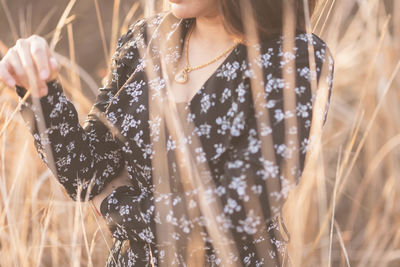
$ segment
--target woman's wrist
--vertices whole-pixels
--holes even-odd
[[[41,96],[36,96],[31,94],[26,98],[25,103],[32,105],[32,103],[35,103],[35,100],[41,100],[47,97],[56,93],[61,90],[61,86],[59,86],[59,83],[57,79],[53,79],[45,83],[47,84],[48,89],[46,94]],[[24,87],[17,85],[16,86],[16,92],[18,96],[22,99],[25,97],[28,92],[28,90]]]
[[[101,204],[105,201],[107,197],[120,187],[126,186],[130,186],[132,185],[127,175],[127,171],[125,169],[120,175],[109,182],[99,194],[93,197],[92,201],[97,211],[101,214]]]

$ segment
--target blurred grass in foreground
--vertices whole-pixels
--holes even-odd
[[[321,4],[322,16],[314,18],[314,29],[327,43],[335,58],[335,78],[329,113],[323,136],[323,152],[318,163],[318,168],[309,173],[305,173],[298,187],[292,191],[285,207],[285,221],[291,235],[290,256],[295,266],[400,266],[400,149],[399,65],[400,55],[400,15],[392,10],[400,10],[400,2],[395,0],[334,1],[328,0]],[[0,91],[0,129],[11,118],[10,123],[0,138],[0,266],[103,266],[108,255],[107,249],[112,244],[109,232],[89,205],[75,203],[70,200],[39,158],[33,144],[32,139],[18,113],[14,114],[18,99],[13,89],[2,87]],[[83,121],[92,103],[101,78],[107,67],[109,54],[113,51],[118,35],[149,8],[131,1],[52,1],[44,15],[32,11],[33,1],[10,1],[0,0],[0,53],[4,54],[7,48],[13,45],[19,36],[25,37],[37,31],[51,41],[56,34],[57,21],[65,11],[65,19],[59,28],[61,37],[56,46],[59,61],[63,66],[61,76],[66,92],[75,105]],[[96,51],[96,55],[81,50],[88,46]],[[89,23],[86,27],[75,26],[84,19]],[[86,37],[87,26],[93,34]],[[23,3],[28,3],[27,8],[21,8]]]

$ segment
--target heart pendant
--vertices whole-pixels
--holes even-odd
[[[186,83],[188,79],[188,77],[186,69],[184,69],[180,71],[175,75],[175,81],[182,84]]]

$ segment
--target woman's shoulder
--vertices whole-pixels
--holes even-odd
[[[143,17],[130,24],[127,29],[118,40],[117,49],[121,50],[121,52],[128,51],[132,48],[137,49],[146,49],[152,40],[159,38],[163,38],[168,36],[177,29],[179,25],[189,25],[188,20],[183,19],[179,19],[174,16],[171,11],[163,11],[165,12],[160,12],[147,17]]]
[[[137,50],[146,49],[148,42],[148,36],[152,34],[150,31],[158,26],[161,22],[166,13],[159,13],[149,17],[143,17],[130,24],[127,29],[123,30],[118,40],[116,47],[116,51],[114,55],[114,59],[120,59],[124,57],[129,57],[129,53],[134,53],[133,50]]]
[[[321,61],[322,63],[329,59],[329,64],[333,64],[333,57],[331,52],[326,42],[321,38],[317,35],[313,33],[308,33],[297,31],[294,37],[289,37],[286,35],[282,34],[274,36],[274,37],[261,40],[259,46],[260,52],[264,54],[269,53],[271,57],[275,57],[280,60],[285,59],[304,58],[308,58],[309,52],[314,50],[315,60],[317,61]],[[288,38],[293,38],[292,41]]]
[[[313,33],[308,33],[300,32],[302,33],[297,33],[295,37],[295,45],[297,49],[298,54],[303,54],[308,55],[310,46],[311,46],[314,51],[316,57],[321,60],[324,61],[327,59],[333,63],[333,56],[326,42],[320,37],[317,34]]]
[[[143,17],[137,20],[129,25],[128,28],[122,35],[119,39],[119,43],[122,45],[127,42],[131,40],[140,39],[144,39],[148,34],[148,30],[155,28],[161,23],[162,19],[165,15],[164,13],[159,13],[149,17]]]
[[[147,37],[151,36],[155,33],[157,29],[163,28],[163,30],[168,30],[173,31],[179,24],[179,22],[184,21],[184,22],[187,20],[182,20],[177,18],[173,15],[171,11],[165,11],[150,15],[152,16],[143,17],[137,20],[133,23],[129,25],[128,30],[124,35],[128,38],[132,38],[136,37],[140,35],[147,38]]]
[[[164,11],[166,12],[162,12],[154,14],[150,16],[143,17],[130,24],[129,29],[129,30],[134,31],[148,29],[155,28],[160,25],[164,18],[169,15],[170,12]]]

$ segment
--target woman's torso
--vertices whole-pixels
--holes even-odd
[[[208,78],[199,78],[193,91],[182,98],[175,110],[174,103],[168,102],[168,94],[166,90],[166,79],[161,75],[164,65],[155,60],[151,69],[156,71],[149,76],[145,71],[145,67],[140,65],[133,71],[127,74],[127,81],[113,98],[105,114],[121,134],[119,138],[128,172],[133,185],[146,192],[155,192],[162,208],[168,207],[172,209],[164,212],[168,217],[164,224],[171,224],[170,235],[175,241],[179,248],[175,258],[177,266],[183,265],[191,257],[186,252],[192,239],[192,233],[203,242],[203,247],[206,251],[203,260],[213,267],[219,260],[210,244],[210,237],[198,204],[199,192],[210,193],[209,205],[215,205],[212,196],[218,195],[221,206],[220,212],[230,214],[244,208],[240,204],[246,202],[246,195],[251,185],[246,183],[246,176],[235,183],[223,172],[227,170],[227,163],[229,158],[232,164],[238,164],[238,159],[233,160],[231,153],[235,151],[234,144],[240,138],[251,139],[242,135],[250,122],[245,119],[255,116],[253,109],[253,96],[250,89],[252,74],[248,64],[247,51],[245,45],[238,45],[227,57],[222,60]],[[278,264],[278,256],[284,248],[284,242],[279,235],[279,228],[273,220],[261,227],[269,230],[270,240],[262,240],[270,250],[261,257],[257,254],[254,243],[257,233],[252,240],[248,239],[249,233],[235,225],[237,235],[233,238],[242,244],[237,244],[240,250],[241,261],[253,264],[258,263],[262,265],[270,261]],[[282,120],[278,115],[283,109],[280,77],[269,77],[264,86],[265,90],[271,90],[272,101],[268,105],[271,124],[278,123]],[[278,66],[281,46],[280,38],[266,43],[259,50],[260,56],[256,63],[262,68],[272,65]],[[142,240],[131,241],[129,248],[121,258],[128,257],[123,261],[129,261],[129,255],[147,255],[145,259],[149,259],[149,246]],[[191,183],[184,167],[191,164],[197,165],[203,190],[201,191]],[[183,31],[178,39],[183,40],[189,24],[178,20],[172,29],[181,27]],[[173,47],[163,59],[179,58],[180,50]],[[248,149],[258,151],[261,145],[255,140],[250,140]],[[240,201],[226,193],[231,190],[245,194]],[[162,19],[156,17],[147,23],[155,28],[159,27]],[[159,261],[164,247],[161,245],[152,249]],[[274,134],[274,141],[281,143],[283,133],[280,128]],[[305,34],[296,39],[306,45],[309,39]],[[153,219],[159,216],[156,205],[150,212]],[[261,184],[251,188],[254,192],[260,190],[268,190]],[[318,53],[325,54],[325,46],[317,43]],[[168,166],[161,169],[160,176],[155,177],[154,170],[160,166]],[[311,92],[303,104],[311,107]],[[129,64],[129,57],[123,57],[121,66]],[[129,56],[129,51],[138,48],[126,46],[125,54]],[[185,154],[184,149],[189,144],[192,154]],[[264,216],[268,216],[268,207],[262,207]],[[300,123],[310,124],[310,116]],[[170,199],[169,207],[163,199]],[[240,216],[248,217],[242,210]],[[265,77],[272,73],[265,71]],[[177,92],[183,88],[174,87]],[[314,37],[313,42],[321,42]],[[217,214],[222,220],[223,214]],[[173,67],[167,72],[174,72]],[[162,111],[161,107],[169,107]],[[303,156],[300,164],[304,164]],[[154,161],[161,165],[154,165]]]

